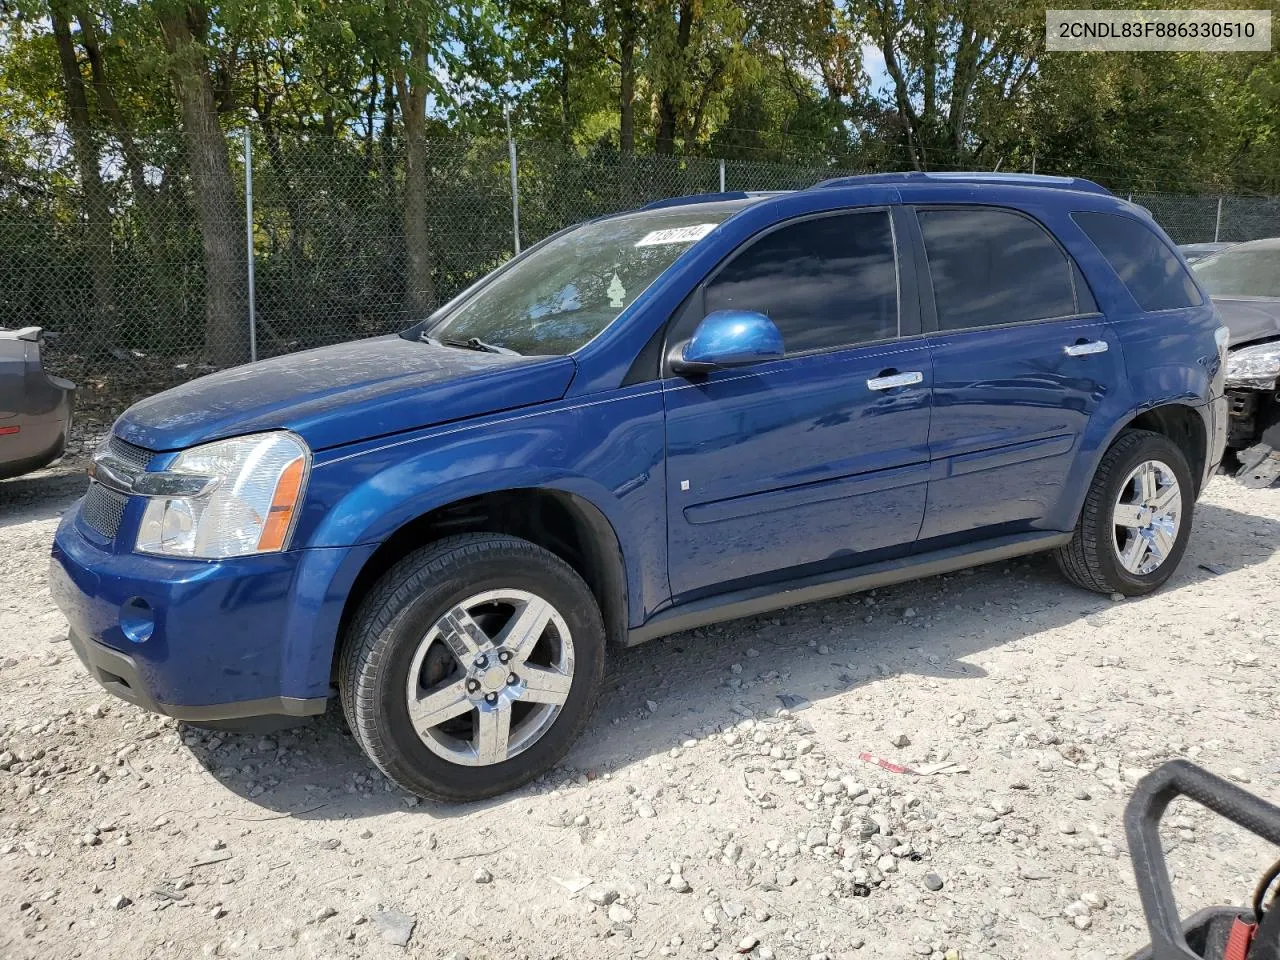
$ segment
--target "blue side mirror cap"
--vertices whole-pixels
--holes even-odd
[[[678,373],[694,373],[780,359],[785,355],[782,336],[776,325],[765,314],[743,310],[719,310],[709,314],[700,322],[691,338],[671,361],[672,369]]]

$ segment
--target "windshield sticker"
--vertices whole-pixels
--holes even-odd
[[[625,304],[626,292],[616,272],[615,272],[609,285],[606,291],[609,301],[610,307],[617,309],[622,308]]]
[[[635,246],[639,247],[674,244],[685,244],[692,243],[704,237],[716,228],[717,224],[711,223],[702,223],[678,228],[674,228],[652,231],[636,242]]]

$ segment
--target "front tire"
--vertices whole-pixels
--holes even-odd
[[[339,665],[339,691],[348,724],[364,751],[393,782],[424,799],[471,801],[506,792],[546,772],[563,757],[587,723],[603,683],[605,631],[598,605],[584,580],[559,557],[527,541],[494,533],[450,537],[410,554],[387,572],[365,599],[348,632]]]
[[[1137,596],[1153,592],[1170,578],[1185,552],[1191,528],[1194,503],[1194,480],[1183,451],[1166,436],[1143,429],[1123,432],[1102,457],[1090,487],[1071,541],[1055,553],[1059,568],[1066,578],[1082,588],[1102,593]]]

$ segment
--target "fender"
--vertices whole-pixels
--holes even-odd
[[[1207,443],[1212,439],[1213,431],[1209,413],[1210,401],[1188,396],[1184,394],[1135,406],[1111,424],[1109,429],[1091,449],[1082,445],[1080,454],[1072,467],[1067,488],[1074,492],[1069,502],[1064,503],[1068,510],[1062,513],[1062,525],[1054,524],[1053,529],[1072,530],[1076,524],[1091,482],[1102,458],[1118,436],[1143,414],[1159,407],[1178,406],[1195,412],[1204,422]]]
[[[1121,307],[1108,319],[1123,351],[1127,375],[1121,396],[1116,396],[1113,416],[1098,420],[1099,431],[1082,438],[1080,450],[1068,476],[1061,508],[1045,521],[1045,529],[1073,530],[1090,484],[1103,455],[1121,432],[1147,411],[1160,407],[1175,405],[1195,410],[1204,422],[1207,438],[1214,437],[1209,405],[1223,376],[1214,333],[1220,324],[1210,300],[1199,306],[1152,314],[1136,313],[1136,303],[1130,308]]]
[[[570,493],[594,507],[612,528],[622,554],[630,624],[636,625],[668,598],[665,527],[657,530],[645,519],[662,515],[666,505],[662,396],[655,384],[641,384],[599,397],[559,401],[531,411],[486,417],[480,422],[434,428],[411,437],[322,452],[314,465],[294,545],[303,548],[378,546],[406,524],[440,507],[480,495],[517,490],[542,489]],[[335,573],[329,592],[348,590],[359,572],[345,567]]]

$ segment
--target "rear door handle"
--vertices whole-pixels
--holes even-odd
[[[1079,342],[1064,346],[1064,352],[1067,356],[1076,357],[1105,353],[1109,348],[1108,342],[1102,340]]]
[[[922,372],[916,371],[908,371],[869,379],[866,381],[868,389],[875,391],[881,391],[920,384],[924,381]]]

